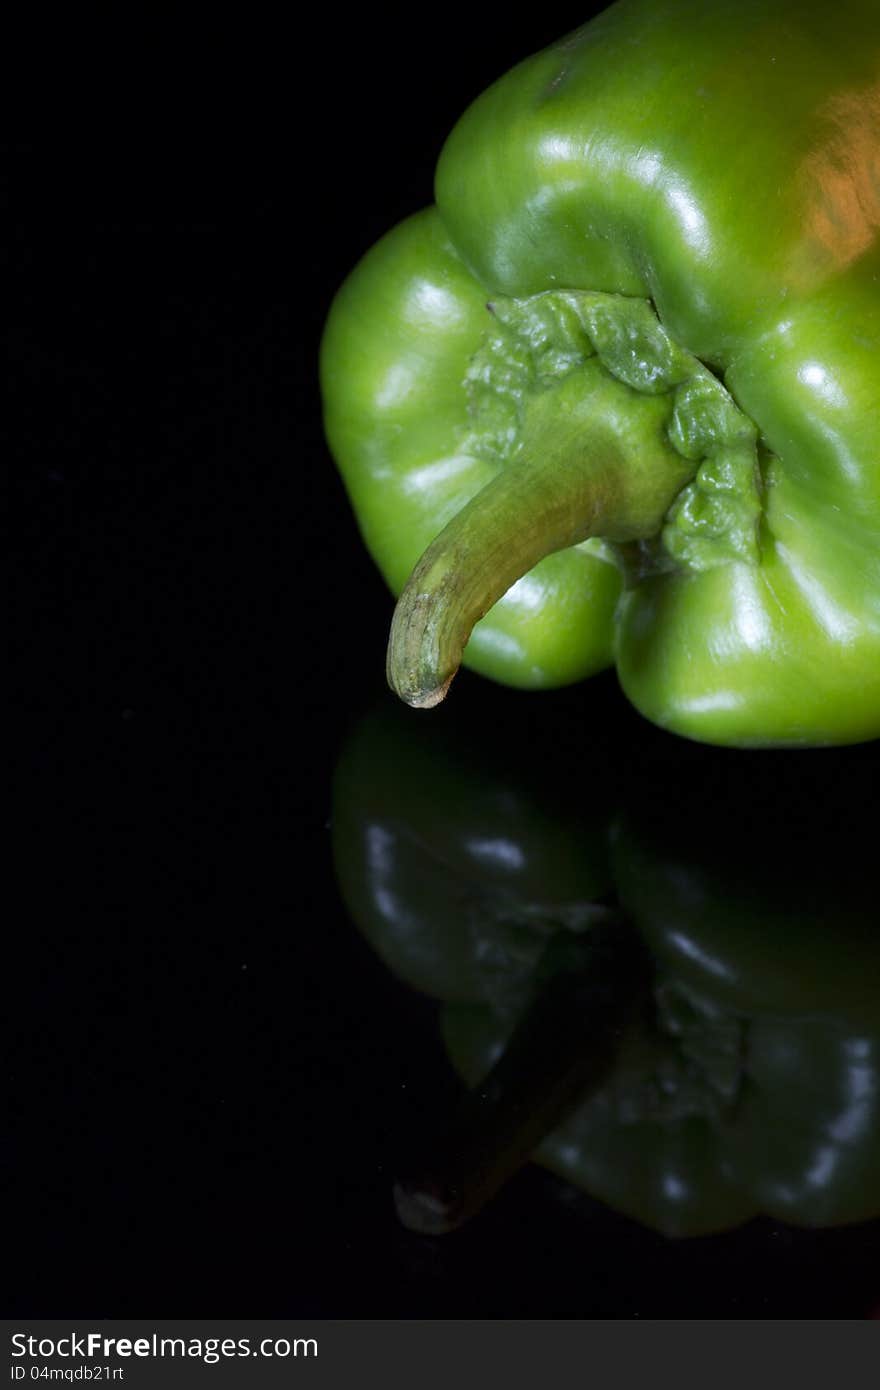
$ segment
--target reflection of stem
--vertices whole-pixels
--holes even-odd
[[[550,944],[538,970],[539,984],[535,999],[515,1029],[501,1058],[482,1082],[464,1097],[450,1122],[437,1136],[423,1162],[395,1186],[395,1200],[400,1221],[413,1232],[435,1235],[452,1231],[477,1214],[524,1164],[545,1137],[604,1080],[614,1061],[626,1022],[644,997],[650,980],[649,958],[634,930],[619,919],[576,936],[560,932]]]

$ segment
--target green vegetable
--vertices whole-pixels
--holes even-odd
[[[407,702],[424,707],[441,700],[460,662],[502,682],[533,690],[577,681],[614,662],[626,695],[653,722],[698,741],[741,746],[838,744],[880,736],[880,34],[875,0],[621,0],[587,26],[511,71],[471,106],[448,140],[437,171],[436,206],[405,221],[370,251],[338,293],[321,350],[327,433],[370,550],[399,599],[389,647],[389,680]]]

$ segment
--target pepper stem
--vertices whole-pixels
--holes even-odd
[[[642,396],[608,375],[598,364],[589,361],[582,370],[540,394],[529,404],[519,454],[455,515],[418,562],[398,602],[392,623],[387,660],[388,683],[405,702],[417,708],[431,708],[443,699],[456,672],[473,627],[519,578],[546,556],[595,536],[621,541],[656,535],[670,504],[696,468],[674,451],[664,431],[669,407],[664,399]]]

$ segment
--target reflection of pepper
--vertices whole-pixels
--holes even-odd
[[[869,832],[856,808],[864,806],[872,772],[863,759],[838,753],[807,767],[794,755],[767,768],[758,755],[701,754],[672,764],[664,753],[616,781],[622,812],[613,819],[559,811],[557,783],[545,787],[552,814],[541,811],[540,769],[548,749],[533,741],[528,793],[492,753],[486,732],[480,746],[462,747],[449,729],[442,745],[388,710],[361,727],[340,762],[335,793],[334,837],[339,881],[353,915],[392,970],[442,1001],[445,1043],[457,1067],[472,1085],[498,1070],[509,1039],[517,1040],[520,1095],[542,1103],[548,1064],[544,1047],[537,1080],[529,1079],[521,1022],[543,997],[539,977],[567,942],[610,941],[622,910],[649,945],[657,967],[649,1005],[628,1022],[615,1056],[537,1149],[537,1158],[609,1205],[667,1233],[685,1235],[730,1228],[762,1210],[796,1225],[830,1225],[880,1214],[880,933],[870,875]],[[562,1079],[584,1065],[558,1058]],[[507,1124],[513,1106],[501,1096],[496,1111]],[[607,800],[612,776],[610,769],[597,800]],[[579,987],[585,1001],[598,978]]]
[[[442,698],[462,656],[471,667],[512,685],[535,688],[576,681],[615,660],[627,695],[653,721],[698,740],[741,745],[854,742],[880,735],[880,94],[875,0],[741,0],[622,0],[585,28],[517,68],[478,100],[455,129],[438,165],[437,206],[403,223],[368,254],[339,294],[327,326],[322,369],[328,434],[370,548],[399,600],[388,657],[391,683],[410,704],[429,705]]]
[[[689,1012],[676,1023],[685,1042],[688,1027],[714,1032],[714,1017],[736,1031],[740,1063],[735,1092],[712,1110],[707,1130],[729,1180],[761,1210],[796,1224],[831,1225],[880,1213],[880,929],[871,859],[872,824],[865,824],[865,810],[876,797],[876,762],[846,760],[846,775],[833,778],[834,767],[800,765],[791,779],[727,761],[710,780],[695,777],[677,816],[656,797],[640,796],[616,831],[616,875],[620,897]]]
[[[513,763],[505,738],[493,737],[485,725],[469,730],[458,724],[433,729],[429,738],[396,708],[384,706],[363,721],[350,738],[335,776],[333,834],[338,879],[349,909],[377,952],[395,973],[419,990],[450,1000],[484,1000],[496,975],[502,989],[509,989],[533,968],[544,945],[561,923],[578,928],[603,915],[602,904],[612,889],[609,849],[605,833],[611,764],[595,763],[589,798],[574,781],[550,801],[540,795],[547,760],[558,746],[547,730],[524,744]]]

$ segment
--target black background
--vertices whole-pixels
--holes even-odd
[[[333,292],[359,256],[393,222],[430,201],[432,169],[445,134],[468,101],[511,64],[584,20],[584,6],[544,5],[536,12],[446,4],[440,9],[309,13],[291,24],[249,16],[189,25],[115,11],[22,50],[21,93],[7,136],[11,297],[4,309],[12,349],[13,599],[15,818],[7,925],[12,1116],[5,1216],[9,1312],[34,1316],[866,1316],[877,1294],[874,1229],[806,1235],[763,1222],[727,1237],[673,1245],[528,1170],[476,1224],[444,1242],[409,1235],[396,1224],[389,1190],[400,1150],[453,1091],[428,1007],[390,980],[346,919],[332,877],[328,829],[331,772],[345,733],[380,692],[390,600],[362,547],[322,435],[316,373],[319,334]],[[638,722],[607,677],[597,684],[603,738],[625,749]],[[513,757],[528,697],[499,694],[494,717],[508,722]],[[578,691],[546,698],[548,717],[577,718]],[[476,680],[462,676],[460,699],[475,699]]]

